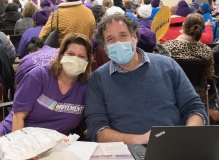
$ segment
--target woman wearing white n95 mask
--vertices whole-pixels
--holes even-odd
[[[16,92],[12,111],[2,124],[0,124],[0,136],[25,127],[39,127],[53,129],[61,133],[66,134],[71,130],[78,126],[78,125],[84,117],[85,99],[85,89],[87,80],[91,73],[92,51],[92,43],[85,35],[69,33],[64,38],[61,44],[58,55],[49,65],[37,67],[32,70],[22,79]]]

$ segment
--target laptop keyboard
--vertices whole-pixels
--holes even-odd
[[[144,160],[145,156],[145,153],[141,153],[137,152],[138,157],[139,155],[140,160]]]

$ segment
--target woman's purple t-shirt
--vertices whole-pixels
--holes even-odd
[[[29,71],[38,66],[41,66],[48,65],[52,59],[53,59],[57,56],[58,50],[59,49],[49,47],[49,46],[44,45],[41,50],[39,50],[33,53],[29,54],[22,58],[17,71],[16,72],[15,80],[15,84],[19,84],[22,79]]]
[[[58,82],[54,77],[49,71],[49,65],[45,66],[40,66],[35,68],[28,73],[21,81],[17,90],[15,94],[14,103],[12,108],[13,112],[26,111],[30,111],[28,115],[25,120],[25,127],[39,127],[53,129],[61,133],[66,134],[71,130],[75,128],[80,122],[80,120],[84,117],[85,97],[85,89],[86,85],[80,83],[79,78],[77,81],[70,89],[67,93],[63,95],[60,91],[58,84]]]

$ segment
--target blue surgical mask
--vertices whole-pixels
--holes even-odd
[[[129,41],[125,42],[117,42],[113,44],[108,45],[106,46],[108,51],[108,57],[113,61],[118,64],[125,64],[129,62],[130,62],[134,55],[134,53],[132,47],[132,41]]]

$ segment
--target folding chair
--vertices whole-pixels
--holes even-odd
[[[0,19],[0,32],[2,29],[2,23]]]
[[[207,108],[206,109],[208,117],[209,117],[209,107],[208,90],[210,89],[210,85],[208,85],[206,78],[205,79],[207,72],[207,68],[209,64],[209,61],[205,60],[182,60],[176,59],[176,61],[181,67],[184,71],[191,83],[196,91],[205,91],[206,95],[206,104]]]
[[[4,97],[3,94],[4,96],[3,92],[3,88],[1,82],[0,84],[0,103],[3,103],[4,101]],[[0,109],[0,122],[4,119],[5,115],[4,117],[5,110],[4,112],[4,107],[3,107],[1,108]]]
[[[211,44],[208,44],[208,45],[211,49],[215,47],[215,46],[219,44],[217,43],[213,44],[215,43]]]
[[[8,102],[4,102],[4,96],[3,87],[1,83],[0,84],[0,123],[5,119],[6,115],[6,110],[4,110],[8,107],[12,107],[13,101]]]
[[[5,114],[7,109],[7,107],[12,107],[13,103],[13,101],[8,102],[0,103],[0,123],[6,118],[7,114]]]
[[[18,52],[18,48],[20,41],[22,37],[22,35],[10,35],[10,39],[15,48],[16,53],[18,54],[15,56],[20,58],[20,56]]]
[[[14,29],[2,29],[1,32],[5,33],[7,35],[14,35]]]
[[[219,82],[219,52],[214,52],[214,63],[215,61],[214,68],[214,74],[212,78],[212,82],[214,91],[214,93],[209,96],[209,100],[213,99],[214,98],[215,98],[217,102],[215,103],[217,103],[216,107],[218,110],[219,106],[219,97],[218,92],[219,84],[218,86]]]

